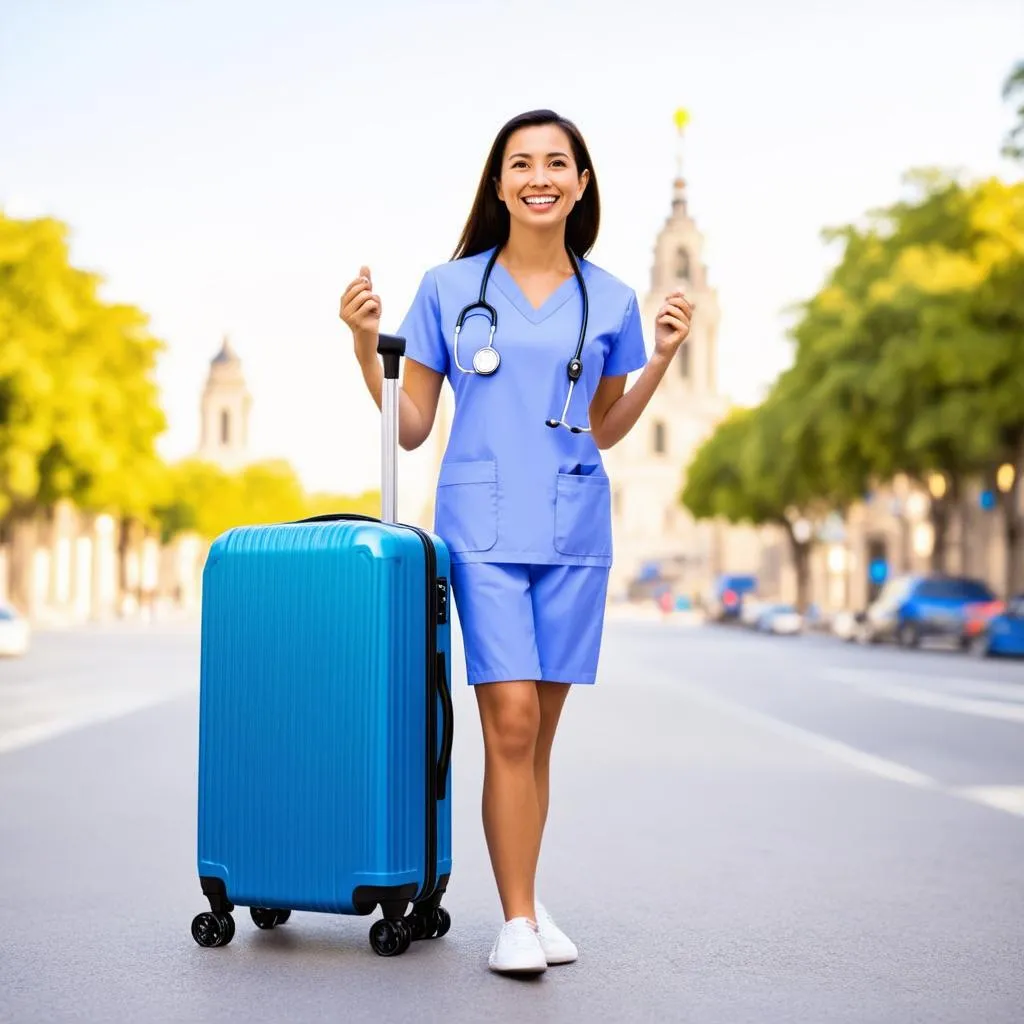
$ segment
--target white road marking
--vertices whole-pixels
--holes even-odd
[[[189,687],[177,687],[172,689],[139,694],[128,691],[95,696],[72,713],[68,713],[66,704],[58,711],[55,703],[53,713],[48,715],[44,708],[41,719],[11,728],[4,726],[0,731],[0,754],[24,748],[72,731],[119,718],[172,699],[186,692]]]
[[[953,794],[1006,812],[1024,817],[1024,786],[991,786],[989,787],[969,787],[949,790]]]
[[[966,697],[942,691],[931,691],[918,687],[884,681],[884,676],[878,673],[868,673],[853,669],[832,667],[822,670],[821,677],[830,681],[848,684],[875,695],[902,702],[949,712],[967,714],[1024,724],[1024,704]],[[929,677],[920,677],[923,681]]]
[[[807,730],[730,700],[714,695],[704,688],[687,684],[673,684],[673,689],[684,691],[688,697],[697,702],[796,742],[853,768],[888,780],[972,801],[988,808],[1024,817],[1024,786],[948,787],[929,776],[903,764],[873,755],[823,735]]]
[[[826,671],[844,675],[848,680],[861,679],[869,681],[894,680],[925,687],[932,693],[937,689],[943,692],[958,693],[977,697],[986,696],[1004,699],[1011,703],[1024,704],[1024,678],[1019,682],[1004,682],[941,674],[886,669],[858,669],[845,666],[830,666]]]
[[[907,766],[868,753],[817,733],[807,730],[728,699],[713,695],[701,687],[673,684],[673,690],[683,690],[696,701],[717,709],[799,743],[860,770],[887,779],[924,788],[934,788],[938,786],[934,779]]]

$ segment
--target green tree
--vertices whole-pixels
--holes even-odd
[[[1018,459],[1024,437],[1024,332],[1021,328],[1022,260],[1024,245],[1024,185],[1007,185],[994,179],[969,186],[934,172],[917,172],[907,177],[914,194],[907,200],[873,213],[864,227],[849,226],[826,234],[844,247],[839,261],[822,290],[804,305],[793,335],[796,342],[795,362],[807,384],[804,412],[815,419],[826,460],[839,464],[838,475],[852,484],[861,479],[881,484],[901,472],[923,483],[932,473],[941,473],[947,481],[947,497],[932,502],[931,513],[936,539],[932,563],[937,570],[946,567],[946,530],[950,509],[959,506],[968,481],[990,471],[994,462]],[[1007,523],[1007,538],[1016,546],[1020,531],[1015,512]],[[1007,560],[1008,585],[1018,560],[1015,549]]]
[[[349,512],[379,516],[380,500],[378,492],[372,491],[356,496],[321,494],[306,495],[297,475],[287,462],[276,460],[257,462],[233,473],[225,472],[214,464],[190,457],[168,468],[167,499],[156,507],[162,540],[166,543],[182,532],[193,531],[210,541],[230,528],[243,525],[289,522],[315,515]]]
[[[1016,102],[1015,116],[1017,120],[1006,136],[1002,150],[1002,155],[1015,160],[1024,160],[1024,60],[1017,62],[1005,81],[1003,88],[1003,100]]]
[[[109,511],[126,518],[145,517],[163,476],[154,445],[165,424],[153,375],[162,344],[148,333],[146,317],[132,306],[105,302],[100,296],[101,278],[70,265],[66,226],[52,219],[16,220],[0,214],[0,525],[5,536],[15,541],[10,588],[16,603],[27,605],[27,546],[16,541],[40,514],[65,497],[90,510]]]
[[[680,496],[683,505],[698,519],[723,518],[731,522],[779,526],[788,540],[796,577],[798,607],[806,610],[809,595],[811,551],[813,547],[815,522],[827,509],[822,497],[831,487],[817,452],[813,425],[798,414],[799,389],[796,377],[784,374],[764,403],[753,409],[735,409],[698,449],[686,472],[686,481]]]

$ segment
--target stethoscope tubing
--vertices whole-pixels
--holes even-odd
[[[461,310],[455,323],[453,344],[455,365],[460,372],[489,376],[496,372],[500,364],[500,353],[492,346],[497,324],[497,313],[494,307],[486,301],[486,290],[500,247],[496,246],[488,260],[481,281],[478,299]],[[585,341],[589,310],[588,293],[581,269],[576,255],[567,246],[566,250],[579,286],[582,303],[581,325],[575,351],[566,368],[569,384],[565,405],[559,420],[550,419],[545,421],[549,427],[565,426],[573,433],[589,432],[589,428],[572,426],[565,421],[575,385],[583,372],[582,354]],[[489,320],[489,334],[487,343],[474,354],[472,370],[463,367],[459,358],[459,336],[467,316],[476,310],[482,310]]]

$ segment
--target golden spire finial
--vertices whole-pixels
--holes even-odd
[[[677,131],[678,139],[676,147],[676,177],[674,185],[677,201],[683,201],[682,192],[684,188],[683,169],[683,139],[684,131],[690,120],[690,113],[686,108],[678,107],[674,113],[674,121]]]

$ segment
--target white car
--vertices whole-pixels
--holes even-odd
[[[13,657],[23,656],[29,650],[31,632],[28,620],[23,617],[10,605],[0,602],[0,656]]]
[[[759,631],[773,633],[779,635],[793,635],[801,633],[804,628],[804,618],[792,605],[784,604],[767,605],[762,609],[757,621],[756,627]]]
[[[742,603],[740,613],[740,620],[742,624],[748,627],[755,628],[762,613],[767,606],[765,602],[757,600],[752,596],[748,596]]]

